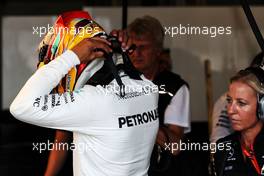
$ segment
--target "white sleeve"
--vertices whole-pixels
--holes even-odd
[[[167,124],[172,124],[184,127],[184,133],[190,132],[191,131],[190,122],[190,95],[189,90],[186,85],[183,85],[176,93],[171,100],[170,104],[167,107],[165,111],[164,119],[164,123]]]
[[[88,119],[83,117],[87,117],[87,112],[91,111],[92,107],[92,103],[87,102],[84,97],[87,97],[87,94],[93,94],[96,87],[87,86],[82,89],[78,91],[71,92],[67,92],[61,95],[57,94],[50,94],[51,90],[56,86],[57,86],[60,81],[71,68],[80,63],[80,62],[76,54],[71,51],[66,51],[66,52],[46,65],[37,70],[26,83],[14,100],[10,107],[10,111],[13,116],[19,120],[36,125],[45,127],[68,130],[71,131],[79,131],[83,124],[87,124]],[[92,89],[88,91],[85,89]]]
[[[232,133],[233,131],[229,118],[228,119],[227,109],[226,94],[224,94],[216,101],[213,108],[212,119],[212,131],[210,137],[210,141],[211,143],[215,143],[218,139],[222,138]]]

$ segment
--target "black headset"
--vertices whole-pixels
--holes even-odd
[[[264,98],[263,94],[262,94],[258,96],[258,100],[257,111],[257,116],[260,120],[264,121]]]
[[[264,89],[264,65],[261,65],[257,66],[251,66],[245,69],[245,71],[248,71],[256,76],[259,81],[261,85],[261,87],[263,87]],[[258,93],[257,96],[257,116],[260,120],[264,121],[264,94],[262,94]]]
[[[249,71],[255,75],[259,81],[262,87],[264,87],[264,63],[263,59],[264,59],[263,55],[264,51],[264,40],[256,21],[249,6],[248,0],[240,0],[242,7],[250,25],[253,32],[260,47],[262,51],[261,53],[260,53],[256,56],[251,64],[251,66],[245,69]],[[257,107],[257,116],[260,120],[264,121],[264,94],[258,94]],[[254,61],[257,61],[255,64]]]

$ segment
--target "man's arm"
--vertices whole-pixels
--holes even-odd
[[[167,149],[169,149],[165,147],[170,144],[170,149],[173,154],[176,155],[180,152],[180,150],[176,150],[176,148],[172,148],[173,144],[179,144],[180,140],[182,140],[185,132],[189,132],[190,130],[190,98],[189,89],[184,84],[177,92],[172,99],[170,103],[167,107],[165,111],[164,120],[165,127],[159,127],[163,129],[159,129],[156,142]]]
[[[232,127],[231,126],[230,121],[228,117],[227,110],[226,93],[225,93],[216,101],[213,108],[212,119],[212,128],[210,136],[210,142],[212,143],[216,143],[217,140],[226,136],[232,133],[233,131]]]
[[[83,40],[72,49],[72,51],[67,51],[63,54],[46,65],[37,70],[26,83],[10,106],[10,112],[17,118],[22,121],[40,126],[73,131],[79,130],[83,124],[88,124],[89,120],[88,118],[82,118],[88,115],[85,115],[86,110],[90,110],[94,109],[96,101],[87,100],[83,97],[98,98],[97,93],[94,87],[86,87],[86,91],[72,92],[67,92],[62,95],[56,94],[49,94],[51,91],[60,81],[71,68],[78,64],[87,62],[99,57],[102,57],[104,53],[98,49],[104,50],[106,52],[111,52],[111,48],[109,46],[109,42],[103,39],[97,38],[90,38]]]
[[[176,125],[175,125],[170,124],[165,127],[160,127],[158,131],[156,142],[158,144],[162,147],[168,150],[167,146],[171,146],[170,147],[171,152],[173,155],[177,155],[180,151],[181,150],[172,150],[172,145],[176,143],[179,144],[180,140],[183,138],[184,134],[184,128]],[[165,133],[167,134],[164,134]],[[169,144],[170,142],[170,145]]]
[[[68,151],[66,147],[64,148],[55,148],[49,152],[49,157],[47,166],[44,176],[56,176],[62,168],[66,160],[68,153]],[[72,133],[70,132],[58,130],[57,129],[55,137],[54,144],[62,144],[63,142],[63,146],[65,146],[64,144],[68,145],[69,147],[71,140],[72,142]],[[60,145],[54,145],[57,146],[62,146]]]
[[[50,151],[46,170],[44,176],[55,176],[59,173],[63,166],[67,158],[69,152],[67,148],[52,148],[54,149]],[[72,144],[69,143],[72,141],[72,133],[67,131],[61,130],[56,130],[55,139],[54,138],[54,143],[59,145],[55,145],[58,146],[60,145],[58,144],[63,144],[63,146],[68,145],[68,146]],[[73,48],[73,51],[74,49],[75,53],[79,53],[79,49],[81,53],[83,49],[82,47],[77,48]],[[80,54],[79,55],[79,57],[81,57]]]

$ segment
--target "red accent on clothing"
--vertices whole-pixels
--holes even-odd
[[[249,152],[244,145],[241,145],[242,151],[245,156],[249,158],[258,174],[260,175],[261,173],[260,166],[258,164],[256,157],[254,153],[254,149],[252,143],[250,146]]]
[[[87,64],[83,64],[83,63],[79,65],[77,72],[77,76],[81,76],[80,75],[85,67],[86,67]]]

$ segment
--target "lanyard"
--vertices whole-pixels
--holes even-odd
[[[247,147],[243,147],[245,146],[241,144],[242,151],[245,156],[249,158],[258,174],[260,175],[261,173],[260,168],[257,161],[256,157],[254,153],[253,145],[251,143],[249,151],[245,148]]]

